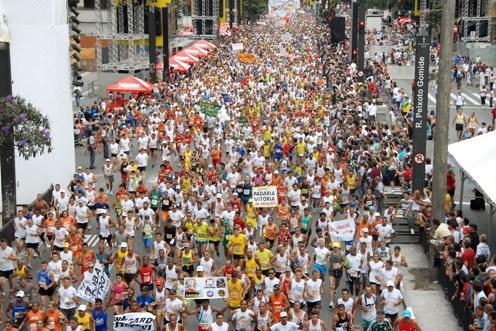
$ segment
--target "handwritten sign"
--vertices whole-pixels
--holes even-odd
[[[96,298],[104,300],[109,290],[110,286],[110,280],[108,276],[104,271],[104,266],[96,260],[94,267],[94,271],[90,274],[86,274],[82,282],[78,288],[78,296],[82,299],[88,302],[94,303]]]
[[[356,228],[355,220],[352,218],[336,221],[333,221],[330,226],[331,232],[331,239],[334,241],[348,241],[353,240],[355,234]]]

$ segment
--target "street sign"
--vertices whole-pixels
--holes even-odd
[[[416,39],[415,70],[415,81],[413,97],[414,106],[413,111],[413,146],[412,155],[414,155],[413,172],[412,190],[418,190],[422,191],[425,185],[425,164],[424,166],[426,151],[428,104],[428,92],[430,53],[430,36],[427,34],[417,34]]]
[[[425,158],[424,154],[418,153],[416,154],[415,154],[414,158],[414,162],[419,165],[424,163],[425,162]]]

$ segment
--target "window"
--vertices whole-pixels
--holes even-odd
[[[95,9],[95,0],[84,0],[83,4],[83,8],[86,9]],[[110,6],[110,1],[112,0],[100,0],[100,8],[103,9],[108,9]]]

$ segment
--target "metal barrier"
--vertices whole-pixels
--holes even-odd
[[[469,326],[474,323],[474,318],[473,309],[470,305],[469,300],[462,300],[456,286],[455,282],[446,275],[446,269],[444,264],[441,260],[434,264],[433,268],[437,268],[437,279],[444,292],[446,298],[451,304],[454,314],[458,321],[458,323],[465,331],[469,331]],[[428,231],[422,230],[420,234],[421,244],[425,254],[429,254],[430,245]]]
[[[5,239],[9,242],[9,244],[14,241],[15,238],[14,233],[15,233],[14,226],[14,220],[11,220],[5,224],[0,230],[0,238]],[[42,196],[45,201],[50,204],[51,200],[52,194],[54,187],[52,184],[43,194],[42,192]],[[34,199],[33,202],[29,205],[29,209],[31,210],[34,203]],[[16,207],[21,207],[24,205],[19,205]]]

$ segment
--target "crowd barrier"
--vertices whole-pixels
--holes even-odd
[[[457,319],[459,326],[463,328],[464,331],[469,331],[469,326],[474,323],[474,318],[473,309],[468,300],[462,300],[457,290],[455,283],[446,275],[446,269],[444,263],[437,256],[433,268],[437,268],[437,279],[444,292],[446,300],[450,302],[454,314]],[[430,245],[428,232],[423,230],[421,233],[421,245],[425,254],[429,254]]]

